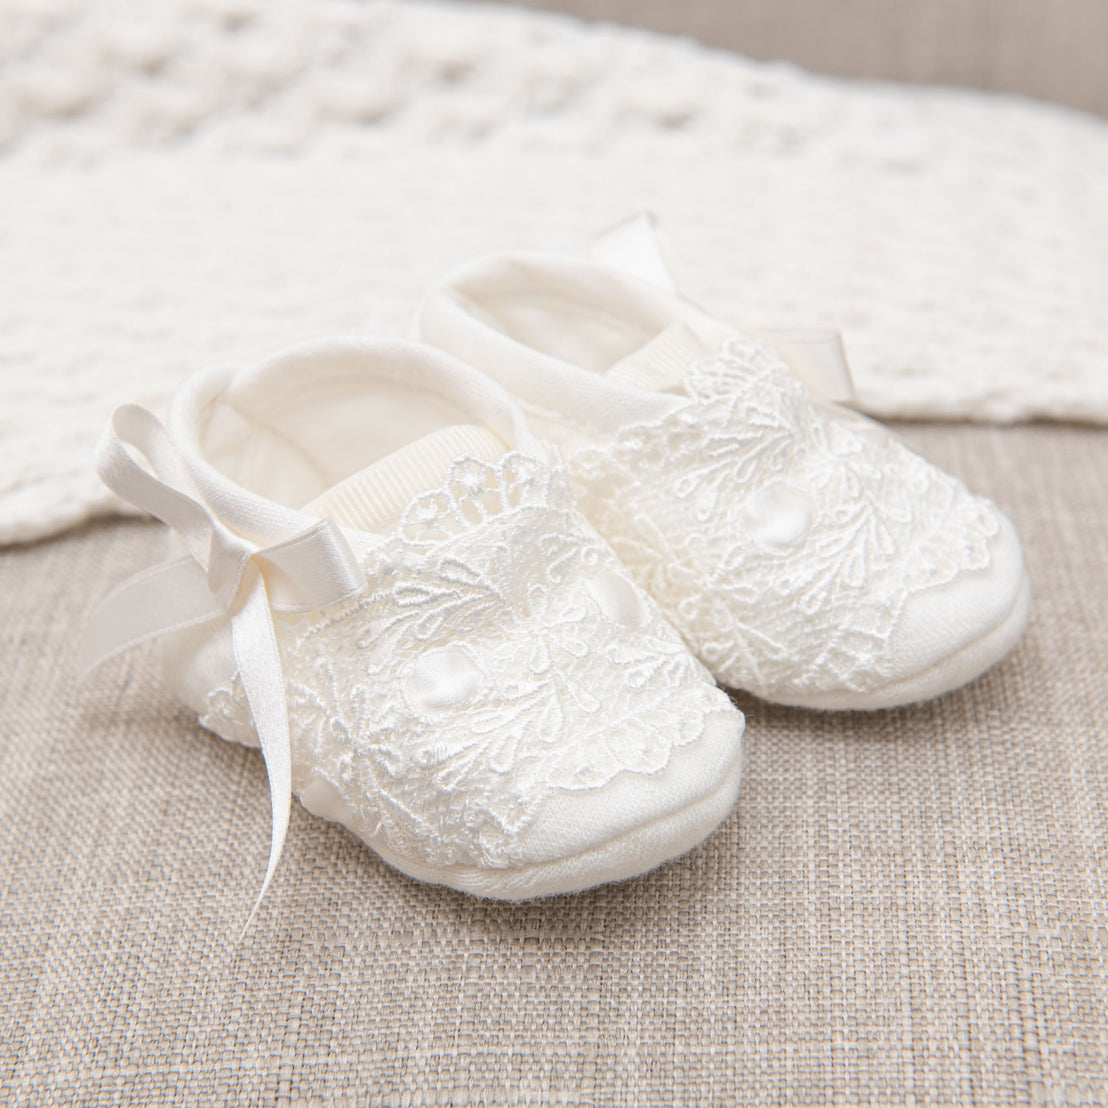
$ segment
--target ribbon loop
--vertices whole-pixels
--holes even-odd
[[[644,211],[624,220],[595,236],[590,247],[590,254],[593,259],[638,280],[655,285],[672,293],[678,293],[678,286],[663,251],[658,230],[658,219],[652,212]]]
[[[361,594],[366,588],[365,572],[338,526],[323,519],[264,548],[253,544],[223,525],[204,504],[164,426],[146,409],[127,404],[115,412],[95,451],[97,470],[107,486],[124,499],[162,520],[180,535],[190,556],[143,571],[116,588],[93,612],[80,652],[85,673],[111,656],[151,638],[222,617],[230,618],[233,652],[266,765],[271,801],[271,847],[263,885],[243,932],[251,923],[275,871],[287,832],[291,795],[291,752],[285,683],[272,613],[325,609]],[[128,446],[150,467],[139,465]]]
[[[255,547],[213,522],[210,535],[207,566],[207,579],[210,590],[223,610],[229,611],[239,592],[249,562],[255,554]]]
[[[310,611],[332,606],[361,594],[366,588],[365,571],[338,526],[331,520],[323,519],[305,531],[256,553],[252,558],[265,579],[271,606],[274,610],[289,612]]]

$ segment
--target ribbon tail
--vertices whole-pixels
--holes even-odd
[[[848,402],[854,395],[853,382],[841,335],[835,330],[744,328],[773,346],[794,372],[815,394],[831,401]],[[677,293],[677,285],[661,247],[656,218],[651,212],[641,212],[602,232],[593,239],[589,254],[596,261],[640,281]]]
[[[99,603],[85,628],[78,654],[78,671],[82,680],[94,668],[115,655],[154,637],[209,621],[222,613],[210,591],[202,569],[188,556],[178,560],[154,566],[124,581]]]
[[[831,401],[842,402],[852,400],[854,393],[852,377],[841,334],[837,331],[829,329],[773,328],[758,328],[756,334],[775,349],[804,384],[815,394]]]
[[[281,660],[264,581],[256,567],[251,566],[247,571],[254,576],[241,607],[232,617],[232,641],[235,658],[258,736],[267,771],[271,811],[271,843],[266,873],[257,899],[240,936],[240,941],[251,925],[272,880],[282,853],[290,817],[291,799],[291,753],[286,693]]]

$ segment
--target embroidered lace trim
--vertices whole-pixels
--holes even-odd
[[[800,693],[846,689],[862,692],[880,686],[892,672],[890,639],[911,596],[947,584],[964,571],[986,569],[999,522],[991,506],[872,423],[821,409],[772,350],[746,337],[733,337],[714,354],[693,363],[682,385],[690,401],[655,423],[628,426],[610,443],[581,447],[567,458],[586,514],[612,545],[634,579],[653,596],[704,663],[726,684],[766,695],[783,686]]]
[[[324,613],[276,618],[289,699],[294,788],[299,792],[320,777],[340,792],[348,807],[347,825],[368,842],[384,841],[392,851],[433,866],[464,864],[499,868],[528,862],[519,840],[546,798],[560,791],[599,789],[621,773],[658,774],[666,768],[673,750],[699,739],[709,715],[732,706],[651,601],[630,584],[611,550],[578,513],[564,470],[514,452],[494,463],[465,458],[454,464],[443,487],[414,501],[393,535],[364,562],[371,589],[366,596]],[[226,738],[242,741],[252,729],[238,677],[230,687],[213,691],[202,724]]]

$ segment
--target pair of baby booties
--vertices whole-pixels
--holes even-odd
[[[570,892],[639,874],[692,848],[728,815],[739,792],[744,718],[716,682],[781,703],[825,710],[885,708],[935,696],[975,678],[1011,650],[1026,625],[1030,596],[1018,536],[1001,512],[846,406],[850,378],[835,334],[736,330],[677,295],[647,217],[634,218],[598,239],[592,260],[527,252],[492,256],[467,265],[428,294],[419,316],[422,344],[370,337],[302,343],[250,369],[216,368],[191,377],[173,398],[167,426],[134,405],[118,409],[97,450],[98,472],[116,493],[169,524],[181,555],[122,584],[95,612],[83,645],[85,667],[158,635],[168,684],[216,735],[262,748],[270,783],[273,837],[263,896],[282,852],[293,791],[311,812],[343,824],[404,874],[488,898],[518,899]]]

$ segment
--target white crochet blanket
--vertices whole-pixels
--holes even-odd
[[[722,314],[763,323],[830,323],[844,330],[863,406],[880,415],[1016,419],[1040,415],[1108,421],[1108,123],[1054,108],[976,94],[836,82],[707,50],[685,41],[517,10],[420,2],[248,0],[0,0],[0,542],[44,536],[113,506],[92,472],[89,452],[112,406],[128,398],[159,406],[182,375],[210,361],[249,360],[288,340],[338,329],[405,330],[421,288],[475,252],[523,246],[580,249],[591,232],[643,206],[661,214],[687,292]]]

